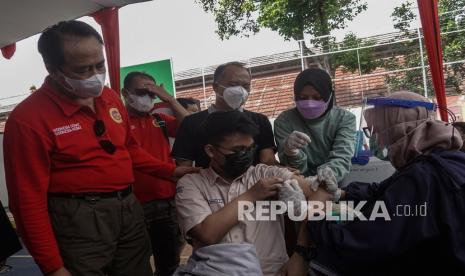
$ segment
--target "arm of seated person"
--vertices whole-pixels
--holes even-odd
[[[238,222],[239,201],[245,201],[254,202],[258,200],[263,200],[277,195],[280,184],[283,180],[279,178],[275,177],[273,178],[261,179],[249,190],[235,199],[228,203],[221,209],[209,215],[199,224],[193,227],[187,234],[193,239],[194,245],[195,248],[219,243],[224,237]]]
[[[295,251],[290,258],[287,263],[284,264],[281,270],[281,276],[306,276],[309,268],[309,264],[307,260],[302,256]],[[297,245],[304,248],[308,248],[309,244],[307,236],[307,220],[300,223],[300,228],[297,240]]]
[[[304,194],[306,199],[310,201],[319,201],[323,202],[327,201],[331,201],[332,197],[332,195],[326,191],[325,192],[324,187],[320,187],[315,193],[310,187],[312,183],[306,178],[300,175],[294,175],[290,178],[297,180],[298,183]],[[343,193],[344,195],[345,197],[345,193]]]
[[[272,149],[274,148],[265,148],[259,151],[259,157],[260,163],[261,163],[272,166],[273,165],[279,165],[279,162],[276,160],[275,155],[275,151]]]

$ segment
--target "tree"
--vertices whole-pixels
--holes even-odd
[[[256,33],[262,28],[268,28],[279,33],[285,40],[302,40],[304,37],[304,33],[314,37],[312,44],[316,47],[324,51],[330,49],[333,42],[329,37],[333,30],[345,28],[348,22],[352,21],[358,14],[367,9],[367,4],[359,0],[243,0],[195,0],[200,3],[206,12],[210,12],[214,15],[217,26],[217,33],[221,39],[227,39],[233,36],[248,36]],[[327,70],[330,74],[334,76],[334,72],[338,65],[333,63],[329,58],[327,54],[313,61],[315,61]],[[313,53],[311,50],[303,45],[305,54]]]
[[[444,61],[451,62],[462,60],[465,49],[465,38],[463,30],[465,27],[465,18],[464,14],[465,0],[440,0],[438,8],[440,15],[440,22],[442,35],[441,40],[442,44]],[[392,57],[387,59],[382,62],[382,67],[388,70],[396,70],[400,67],[409,68],[421,66],[421,59],[418,39],[394,45],[394,51],[398,53]],[[386,83],[391,90],[407,89],[421,94],[424,90],[423,79],[423,73],[420,68],[415,70],[409,70],[401,74],[386,77]],[[411,24],[416,18],[413,10],[414,8],[412,3],[405,3],[395,8],[391,16],[395,21],[394,27],[406,36],[412,33]],[[446,75],[445,79],[446,87],[451,87],[454,93],[461,94],[465,75],[465,68],[462,63],[456,63],[446,67],[445,73]],[[427,87],[430,97],[434,91],[430,78],[427,79]],[[423,45],[424,57],[424,65],[428,64],[426,51]]]
[[[30,93],[32,93],[36,91],[37,89],[35,85],[32,85],[29,89]]]
[[[371,39],[363,39],[359,38],[353,33],[349,32],[349,33],[345,35],[344,39],[340,45],[339,49],[355,49],[334,54],[333,59],[333,64],[337,64],[338,66],[342,66],[342,72],[349,72],[353,73],[359,70],[361,74],[366,74],[370,73],[375,70],[379,66],[379,62],[374,56],[374,48],[372,47],[375,43],[375,41]]]

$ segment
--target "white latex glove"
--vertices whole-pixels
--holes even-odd
[[[284,151],[285,155],[290,156],[294,156],[298,155],[300,149],[301,149],[307,146],[311,141],[311,140],[307,134],[298,131],[294,131],[285,139],[284,146]]]
[[[339,189],[338,183],[333,171],[332,170],[329,166],[320,166],[317,170],[317,174],[319,183],[325,185],[325,189],[330,193],[333,195],[333,200],[337,202],[340,198],[341,194],[341,189]]]
[[[280,200],[286,203],[293,202],[296,217],[297,216],[301,216],[302,212],[306,212],[306,199],[304,194],[298,183],[296,179],[291,179],[285,181],[279,190],[279,200]]]
[[[318,181],[318,176],[316,175],[314,176],[310,176],[305,178],[305,180],[309,181],[310,183],[310,187],[313,192],[315,192],[317,191],[320,184],[319,179]]]

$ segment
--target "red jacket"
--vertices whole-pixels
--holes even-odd
[[[6,124],[4,138],[4,158],[6,179],[9,195],[10,207],[25,244],[44,273],[49,273],[63,266],[48,214],[47,205],[47,192],[81,193],[86,192],[108,192],[123,189],[133,182],[133,167],[145,173],[169,179],[173,173],[175,166],[158,160],[143,150],[132,136],[127,113],[117,93],[105,87],[101,96],[95,99],[96,114],[89,108],[77,104],[63,96],[50,85],[48,77],[42,86],[14,109]],[[99,139],[109,139],[116,147],[116,151],[113,155],[104,151],[99,144]],[[93,130],[94,122],[99,119],[104,121],[106,131],[101,138],[97,137]]]
[[[131,126],[133,135],[140,144],[142,148],[155,157],[162,161],[175,165],[174,161],[170,155],[170,144],[168,139],[154,117],[150,115],[142,116],[130,116]],[[135,180],[134,185],[134,193],[141,203],[143,203],[158,199],[166,199],[174,197],[176,189],[176,185],[174,181],[152,176],[138,171],[134,171]],[[165,123],[168,137],[176,137],[177,125],[176,118],[162,113],[157,113]]]

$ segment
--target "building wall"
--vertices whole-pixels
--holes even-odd
[[[282,112],[294,106],[293,95],[293,87],[294,81],[300,70],[295,68],[280,72],[260,75],[252,77],[252,90],[245,106],[248,110],[261,113],[265,115],[270,119],[275,118]],[[352,108],[361,106],[363,98],[387,95],[391,92],[385,84],[385,79],[386,75],[384,69],[378,68],[369,75],[359,76],[358,73],[343,72],[342,70],[337,70],[334,79],[334,84],[336,103],[339,107]],[[211,84],[207,84],[204,91],[202,83],[186,88],[177,88],[177,97],[192,97],[200,100],[203,110],[215,101],[215,95]],[[448,96],[448,107],[457,115],[460,121],[464,120],[465,107],[463,107],[465,101],[464,96]]]

